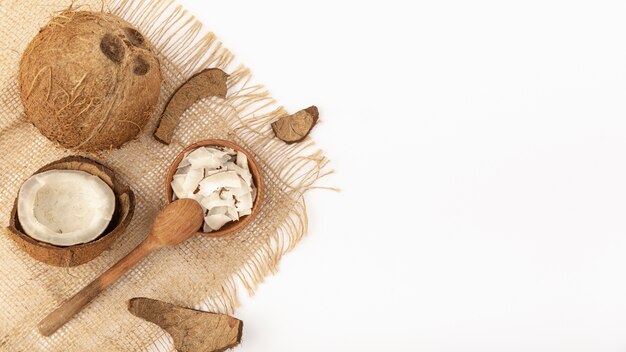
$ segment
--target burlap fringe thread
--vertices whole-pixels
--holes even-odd
[[[265,173],[280,182],[280,187],[293,202],[283,210],[289,214],[274,233],[269,234],[267,242],[233,275],[221,284],[220,294],[208,297],[202,302],[197,302],[196,307],[207,310],[232,313],[238,305],[237,287],[240,283],[250,295],[269,273],[275,273],[280,259],[300,241],[306,232],[308,223],[304,195],[309,190],[322,187],[313,186],[317,181],[333,172],[328,170],[328,161],[310,139],[296,145],[288,145],[274,138],[269,124],[287,113],[269,94],[263,86],[251,83],[251,72],[244,65],[234,65],[234,56],[218,41],[213,33],[205,32],[201,23],[172,0],[114,0],[102,5],[104,9],[121,17],[137,26],[152,42],[166,60],[162,60],[162,68],[181,80],[174,85],[180,85],[185,78],[205,67],[218,67],[230,74],[226,101],[216,104],[211,101],[201,102],[207,109],[224,118],[222,122],[229,131],[233,131],[231,139],[245,148],[265,158]],[[171,345],[167,339],[160,338],[150,349],[161,351],[171,351]],[[0,346],[10,337],[0,335]],[[174,143],[182,144],[175,139]]]

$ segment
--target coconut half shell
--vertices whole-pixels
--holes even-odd
[[[77,156],[70,156],[49,164],[38,170],[35,174],[53,170],[77,170],[86,172],[99,177],[103,181],[112,188],[115,195],[115,209],[112,219],[104,233],[96,239],[90,242],[66,247],[57,246],[36,240],[25,233],[19,221],[16,198],[10,219],[8,235],[16,244],[32,257],[37,260],[53,266],[69,267],[83,264],[95,258],[108,248],[124,234],[134,214],[135,202],[134,193],[129,187],[118,180],[112,170],[92,160]]]

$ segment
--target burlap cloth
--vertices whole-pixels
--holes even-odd
[[[104,10],[119,15],[139,28],[157,48],[164,73],[164,80],[158,113],[175,88],[196,71],[208,67],[218,67],[230,74],[228,99],[207,99],[197,103],[184,114],[171,146],[163,146],[150,136],[156,124],[156,115],[139,138],[118,150],[89,156],[111,167],[135,192],[138,202],[133,221],[126,235],[95,260],[74,268],[51,267],[34,260],[17,248],[5,234],[13,201],[22,182],[41,166],[73,153],[57,146],[43,137],[25,119],[18,93],[18,63],[22,52],[30,40],[54,13],[67,8],[70,2],[52,0],[0,0],[0,226],[0,351],[100,351],[173,350],[171,339],[163,330],[128,313],[126,303],[132,297],[143,296],[207,310],[232,313],[237,305],[237,288],[245,288],[250,294],[266,275],[274,271],[280,258],[296,244],[306,232],[307,220],[303,195],[324,174],[327,161],[309,140],[291,147],[275,139],[268,124],[285,112],[268,94],[262,86],[250,84],[250,70],[234,62],[233,56],[200,23],[174,3],[167,0],[121,1],[77,1],[72,5],[83,10]],[[252,152],[261,165],[267,189],[259,215],[247,228],[228,238],[218,239],[196,237],[173,249],[164,249],[148,257],[50,338],[43,338],[35,327],[44,316],[136,246],[148,233],[151,222],[164,203],[164,179],[167,166],[186,144],[208,138],[230,139]]]

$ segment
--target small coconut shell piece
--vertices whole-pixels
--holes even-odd
[[[227,88],[227,81],[228,75],[220,69],[214,68],[206,69],[194,75],[186,82],[177,89],[170,99],[163,113],[160,121],[154,135],[157,140],[165,144],[170,144],[173,134],[179,123],[180,117],[183,113],[188,108],[199,99],[215,96],[222,98],[226,98]]]
[[[12,211],[7,234],[15,243],[33,258],[44,263],[55,266],[68,267],[83,264],[95,258],[108,248],[125,233],[134,213],[135,201],[134,195],[131,189],[120,181],[111,170],[99,163],[89,159],[77,156],[70,156],[47,165],[38,170],[35,174],[41,173],[52,170],[77,170],[86,172],[99,177],[103,181],[112,188],[115,195],[115,210],[108,226],[102,235],[90,242],[66,247],[57,246],[36,240],[26,234],[19,220],[17,204],[17,198]]]
[[[276,137],[282,140],[288,144],[296,143],[305,139],[318,121],[319,117],[319,113],[316,106],[312,106],[308,108],[297,112],[295,114],[282,117],[271,125]]]
[[[128,310],[136,316],[160,326],[172,336],[176,350],[182,352],[212,352],[223,351],[236,346],[241,342],[243,326],[243,321],[227,315],[200,311],[181,307],[164,302],[147,298],[134,298],[128,301]]]

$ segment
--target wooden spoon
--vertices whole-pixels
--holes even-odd
[[[38,326],[41,333],[45,336],[50,336],[67,322],[102,291],[109,286],[147,255],[160,248],[177,245],[192,237],[202,225],[204,220],[202,208],[195,200],[187,199],[182,199],[169,204],[157,215],[150,233],[146,239],[127,255],[91,283],[65,302],[41,321]]]

